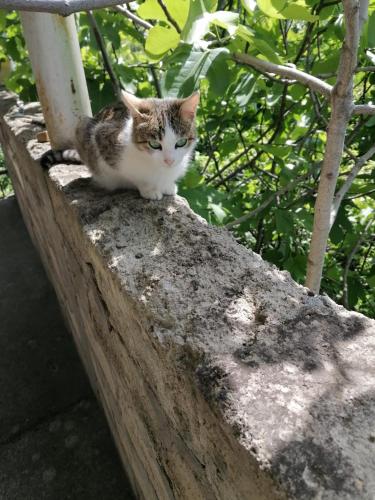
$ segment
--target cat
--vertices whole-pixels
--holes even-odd
[[[196,92],[189,97],[182,99],[167,98],[163,99],[146,98],[142,99],[123,91],[121,95],[121,103],[104,108],[93,118],[85,116],[81,119],[76,129],[75,150],[57,151],[49,151],[42,156],[41,163],[44,168],[48,168],[54,164],[65,160],[76,163],[83,162],[91,171],[95,182],[101,187],[111,191],[120,188],[136,189],[144,199],[161,200],[164,195],[175,195],[177,191],[176,181],[183,176],[186,171],[196,143],[195,117],[200,94]]]

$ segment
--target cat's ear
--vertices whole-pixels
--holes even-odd
[[[200,96],[198,90],[191,95],[183,100],[180,108],[180,112],[182,117],[188,120],[192,120],[194,119],[199,101]]]
[[[121,98],[123,102],[133,116],[136,115],[140,115],[139,107],[142,101],[142,100],[132,94],[129,93],[125,91],[121,91]]]

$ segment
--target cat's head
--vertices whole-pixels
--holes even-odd
[[[167,168],[172,168],[179,165],[185,157],[190,156],[196,141],[195,117],[199,99],[198,91],[186,99],[174,99],[170,98],[162,99],[140,99],[124,91],[121,98],[128,109],[133,120],[132,125],[132,140],[137,149],[145,154],[155,162]]]

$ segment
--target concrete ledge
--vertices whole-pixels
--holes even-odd
[[[235,242],[227,232],[211,227],[189,209],[184,199],[167,197],[161,202],[145,201],[132,191],[111,195],[93,188],[85,167],[55,166],[47,177],[35,161],[46,148],[33,139],[38,126],[32,122],[38,107],[26,107],[22,115],[14,108],[1,120],[0,135],[16,191],[27,224],[53,282],[63,310],[92,383],[101,400],[129,476],[140,499],[224,499],[325,498],[330,499],[373,498],[375,494],[375,323],[359,314],[348,312],[325,297],[312,297],[288,276]]]

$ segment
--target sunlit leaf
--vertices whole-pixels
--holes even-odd
[[[164,3],[170,15],[177,23],[181,30],[184,27],[187,20],[190,4],[190,0],[178,0],[178,2],[175,0],[163,0]],[[157,0],[147,0],[139,6],[137,13],[141,18],[151,20],[157,20],[169,22],[168,19]]]
[[[287,0],[257,0],[258,7],[267,15],[279,19],[301,20],[313,22],[319,19],[319,16],[312,15],[307,6],[300,3],[290,2],[285,1]]]
[[[145,48],[147,52],[156,57],[161,56],[171,49],[175,48],[178,44],[180,40],[180,36],[179,35],[174,28],[156,25],[149,30],[146,41]]]

